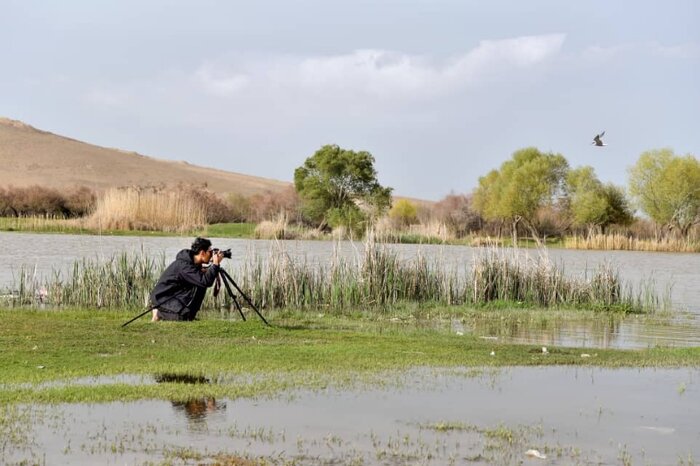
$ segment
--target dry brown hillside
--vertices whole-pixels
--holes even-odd
[[[136,153],[101,147],[36,129],[22,122],[0,117],[0,187],[37,185],[56,188],[87,186],[100,191],[108,187],[131,186],[172,185],[180,183],[206,183],[209,189],[218,193],[233,192],[248,195],[270,190],[277,191],[291,185],[291,183],[197,166],[184,162],[176,162],[156,159]]]
[[[177,162],[158,159],[132,152],[97,146],[37,129],[20,121],[0,117],[0,187],[14,186],[19,187],[38,185],[60,189],[78,186],[87,186],[99,191],[112,187],[133,186],[172,186],[180,183],[201,184],[207,183],[209,190],[218,193],[238,193],[246,196],[267,191],[281,191],[292,183],[192,165],[186,162]],[[419,205],[432,205],[431,201],[395,196],[395,199],[409,199]]]

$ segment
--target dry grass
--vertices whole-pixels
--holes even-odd
[[[285,236],[288,229],[288,222],[285,215],[279,215],[275,221],[262,221],[255,227],[254,235],[256,239],[292,239]]]
[[[504,245],[503,239],[497,237],[483,236],[476,236],[471,239],[470,245],[473,247],[499,247]]]
[[[656,252],[700,252],[700,243],[686,239],[663,238],[661,239],[640,239],[625,235],[617,234],[595,234],[597,235],[567,237],[564,242],[564,246],[569,249],[604,250],[622,250]]]
[[[179,191],[159,192],[134,188],[125,189],[111,189],[98,199],[95,211],[86,221],[86,225],[90,228],[101,230],[138,230],[176,232],[188,232],[206,225],[207,211],[194,199]]]
[[[413,243],[444,243],[456,241],[456,236],[447,225],[443,222],[432,220],[427,223],[421,223],[413,224],[403,228],[398,228],[388,219],[382,218],[375,224],[373,229],[369,234],[374,235],[380,242]]]

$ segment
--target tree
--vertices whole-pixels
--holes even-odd
[[[433,205],[433,210],[436,218],[447,225],[458,237],[462,237],[471,231],[478,230],[482,227],[483,221],[482,217],[472,208],[472,195],[456,194],[452,192]]]
[[[650,150],[642,154],[637,162],[629,171],[629,186],[630,192],[635,198],[642,211],[663,228],[674,229],[682,236],[686,236],[691,227],[700,222],[700,164],[694,156],[688,155],[684,157],[676,156],[671,149]]]
[[[585,227],[591,232],[595,229],[600,229],[603,233],[606,227],[612,224],[629,224],[632,220],[632,213],[623,191],[612,184],[603,185],[598,179],[593,168],[586,166],[568,171],[566,178],[566,204],[572,224],[579,227]]]
[[[564,178],[568,168],[567,160],[560,154],[542,153],[536,148],[532,147],[516,151],[511,159],[502,164],[499,170],[494,170],[479,179],[479,185],[474,194],[474,207],[485,219],[507,221],[511,224],[514,244],[517,240],[517,226],[521,223],[530,230],[535,240],[540,243],[539,233],[536,226],[536,214],[541,207],[553,203],[557,196],[562,191]]]
[[[305,161],[303,165],[295,170],[294,177],[295,187],[302,200],[302,210],[309,219],[323,228],[327,225],[334,227],[342,225],[356,230],[365,223],[367,216],[374,217],[382,214],[390,205],[392,188],[382,187],[377,180],[377,173],[374,167],[374,158],[369,152],[363,151],[357,152],[343,149],[336,145],[325,145]]]
[[[404,227],[418,222],[417,209],[415,204],[406,199],[400,199],[394,203],[389,212],[389,217],[399,226]]]
[[[623,188],[617,186],[611,183],[608,183],[603,186],[603,193],[606,199],[607,205],[607,221],[600,226],[604,233],[606,227],[610,225],[631,225],[634,221],[634,210],[630,204]]]

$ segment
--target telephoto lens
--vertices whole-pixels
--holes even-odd
[[[214,254],[218,254],[220,252],[222,253],[224,258],[229,258],[229,260],[232,256],[232,253],[230,248],[225,250],[221,250],[217,248],[213,248],[212,251]]]

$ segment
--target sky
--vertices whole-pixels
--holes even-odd
[[[436,201],[451,193],[470,193],[490,170],[497,169],[519,149],[530,146],[564,155],[572,168],[592,165],[601,181],[626,186],[629,169],[644,151],[669,147],[679,155],[700,155],[700,3],[696,0],[659,1],[465,0],[320,0],[196,1],[161,0],[77,1],[0,0],[0,116],[17,119],[41,129],[102,146],[289,182],[296,168],[326,143],[373,154],[380,183],[401,195]],[[592,137],[604,130],[606,147],[591,146]]]

